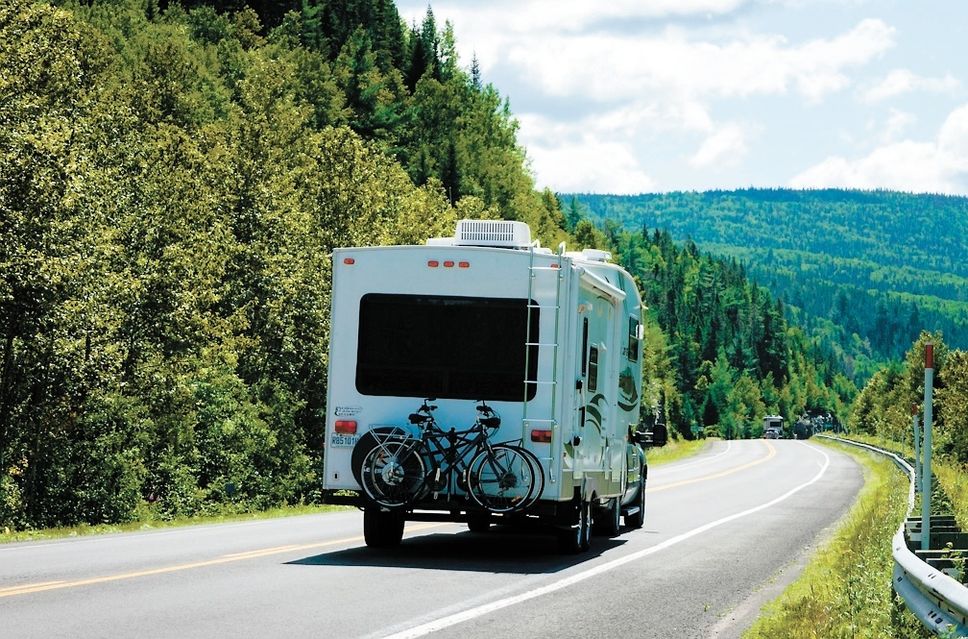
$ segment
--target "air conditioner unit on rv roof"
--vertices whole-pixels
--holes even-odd
[[[530,228],[526,223],[517,221],[491,220],[473,220],[466,219],[458,221],[454,244],[460,246],[488,246],[512,248],[528,248],[531,244]]]

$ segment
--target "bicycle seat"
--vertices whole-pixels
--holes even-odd
[[[409,415],[409,420],[411,424],[420,424],[430,420],[431,418],[430,416],[418,413],[413,413]]]
[[[481,424],[487,428],[496,428],[500,426],[501,421],[499,417],[495,416],[491,417],[482,418],[479,420]]]

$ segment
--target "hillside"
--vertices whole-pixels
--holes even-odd
[[[750,276],[786,301],[792,313],[837,350],[856,379],[866,378],[880,360],[900,358],[922,329],[942,331],[949,344],[968,347],[968,198],[878,191],[870,192],[836,190],[798,191],[780,189],[652,194],[625,196],[579,194],[562,196],[567,213],[573,220],[580,212],[599,222],[610,220],[628,229],[654,228],[667,229],[677,241],[691,239],[704,249],[740,260]]]
[[[595,230],[587,220],[570,235],[555,194],[536,190],[507,100],[481,78],[477,64],[458,61],[452,29],[428,12],[420,25],[404,26],[390,0],[185,3],[127,0],[52,3],[12,0],[0,3],[0,371],[0,526],[18,529],[244,511],[319,500],[325,429],[330,302],[329,255],[337,246],[417,243],[452,232],[457,218],[496,217],[526,221],[545,245],[614,245],[643,283],[657,310],[648,318],[646,410],[689,436],[705,428],[731,436],[750,434],[764,410],[795,417],[805,410],[841,413],[853,392],[825,356],[778,316],[777,304],[730,263],[677,249],[668,237],[624,238]],[[647,277],[666,270],[658,285]]]

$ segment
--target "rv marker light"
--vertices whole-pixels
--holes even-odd
[[[352,435],[357,433],[357,422],[353,420],[337,420],[334,425],[335,433]]]
[[[351,257],[348,257],[344,258],[343,263],[347,265],[351,265],[355,264],[355,259]]]
[[[446,260],[448,261],[444,261],[443,266],[449,268],[453,267],[455,265],[454,261],[450,260]]]
[[[533,442],[544,443],[551,443],[552,437],[552,430],[531,430],[531,439]]]
[[[435,268],[439,266],[439,262],[436,260],[429,260],[427,263],[428,267]]]
[[[458,263],[459,268],[468,268],[470,267],[470,263],[466,261],[462,261]]]

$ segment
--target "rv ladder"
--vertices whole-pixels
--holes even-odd
[[[563,242],[556,253],[557,261],[550,266],[539,266],[535,264],[535,246],[530,249],[529,277],[525,349],[524,394],[522,425],[522,446],[530,440],[528,430],[530,424],[550,424],[552,432],[551,455],[538,458],[547,464],[549,479],[552,483],[556,482],[554,467],[554,451],[560,437],[558,421],[555,417],[557,410],[558,382],[560,307],[561,287],[564,276],[562,272],[564,248]],[[552,341],[534,341],[531,332],[531,319],[533,309],[541,310],[546,309],[554,312],[554,329]],[[550,417],[532,418],[528,416],[529,403],[528,398],[528,387],[550,386]],[[551,380],[529,379],[531,348],[538,349],[546,348],[552,350]],[[540,303],[549,301],[534,299],[543,287],[536,287],[536,279],[539,274],[548,274],[553,272],[555,276],[553,303]]]

